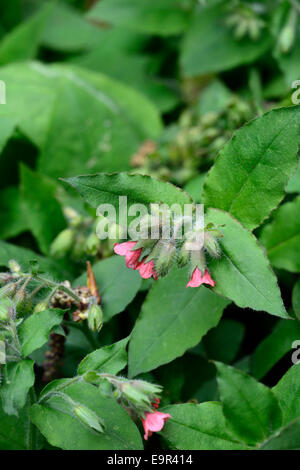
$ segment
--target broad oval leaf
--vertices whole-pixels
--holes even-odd
[[[300,106],[296,106],[288,108],[275,109],[252,121],[237,132],[220,153],[214,165],[208,174],[204,183],[203,196],[204,204],[209,207],[219,208],[231,213],[236,218],[247,228],[252,229],[258,226],[280,202],[284,196],[284,189],[290,177],[296,169],[300,134]]]
[[[84,383],[73,383],[63,389],[63,393],[67,394],[74,402],[84,404],[105,421],[106,428],[104,433],[97,433],[85,426],[79,421],[75,417],[67,402],[59,397],[53,396],[42,402],[42,404],[34,404],[31,408],[31,418],[33,422],[47,439],[50,444],[65,450],[139,450],[143,448],[141,437],[139,432],[132,420],[126,412],[114,399],[103,397],[97,388],[90,384]]]
[[[18,415],[18,410],[22,409],[26,402],[28,392],[35,382],[35,377],[33,369],[34,362],[29,359],[25,359],[18,362],[11,362],[3,366],[2,374],[3,374],[2,382],[0,386],[0,397],[2,400],[3,411],[9,415]]]
[[[115,343],[96,350],[86,356],[80,363],[78,367],[78,374],[83,374],[90,371],[95,371],[100,373],[104,373],[117,374],[126,367],[127,363],[127,353],[126,349],[129,337]]]
[[[159,181],[147,175],[134,175],[126,173],[116,173],[112,174],[102,173],[98,174],[74,177],[64,180],[76,189],[84,199],[87,202],[93,207],[97,208],[99,204],[107,203],[112,204],[118,213],[119,201],[119,196],[127,196],[127,205],[138,203],[144,204],[148,206],[152,203],[164,203],[169,205],[176,204],[184,205],[192,202],[191,197],[181,189],[169,183]]]
[[[168,406],[163,409],[163,412],[169,413],[171,417],[165,425],[160,434],[168,441],[172,448],[183,450],[240,450],[247,449],[247,445],[238,441],[235,435],[229,430],[224,417],[221,403],[215,402],[206,402],[198,405],[192,403]]]
[[[289,423],[273,435],[261,445],[260,450],[300,450],[300,418],[299,418]]]
[[[226,306],[228,301],[214,294],[208,289],[204,287],[196,288],[185,288],[188,281],[188,273],[186,269],[180,270],[173,270],[165,279],[159,280],[151,289],[142,307],[141,313],[132,332],[129,349],[129,372],[131,377],[156,368],[161,365],[169,362],[181,355],[189,348],[195,346],[208,331],[217,325]]]
[[[37,349],[44,345],[48,340],[50,332],[54,326],[59,325],[63,319],[64,311],[59,309],[50,309],[35,313],[34,313],[27,318],[20,326],[18,330],[19,335],[22,348],[22,353],[27,356]]]
[[[292,320],[281,320],[276,325],[274,329],[269,336],[268,336],[258,345],[251,358],[251,370],[253,375],[258,379],[260,379],[265,376],[268,371],[286,354],[291,351],[291,344],[300,338],[300,323]]]
[[[272,221],[263,228],[260,238],[261,243],[265,246],[272,265],[278,268],[285,269],[292,272],[300,272],[300,220],[299,216],[300,210],[300,196],[291,202],[288,202],[279,207],[274,214]]]
[[[282,425],[282,413],[278,402],[273,393],[270,389],[247,374],[230,366],[217,362],[216,361],[218,386],[223,407],[224,414],[230,426],[237,436],[246,443],[252,445],[263,441]]]
[[[152,0],[150,3],[149,0],[104,0],[95,5],[88,13],[87,17],[95,21],[105,21],[114,25],[121,25],[125,27],[142,33],[162,35],[163,36],[177,34],[183,31],[188,24],[189,14],[189,10],[182,5],[182,0]]]
[[[272,390],[279,401],[283,412],[283,417],[284,423],[288,423],[293,420],[300,417],[300,363],[293,365],[286,373]]]
[[[220,210],[214,209],[209,209],[205,217],[206,223],[211,222],[219,226],[223,236],[220,241],[222,254],[220,259],[212,259],[208,265],[212,278],[217,282],[213,289],[215,292],[232,300],[241,308],[249,307],[255,310],[262,311],[284,318],[288,318],[287,314],[282,301],[276,278],[271,268],[268,260],[262,248],[252,233],[247,230],[236,220],[229,214]]]

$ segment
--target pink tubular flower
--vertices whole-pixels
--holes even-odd
[[[151,278],[152,274],[154,278],[155,279],[157,280],[157,275],[155,270],[154,269],[154,264],[153,260],[149,261],[150,262],[145,263],[142,261],[138,267],[135,269],[138,269],[142,278],[145,279]]]
[[[145,433],[144,435],[144,439],[147,440],[151,436],[153,432],[157,432],[162,430],[165,423],[172,416],[169,414],[163,413],[158,411],[154,411],[152,412],[146,412],[145,415],[145,419],[142,418],[142,421]]]
[[[126,267],[136,270],[139,270],[141,277],[145,279],[151,278],[152,275],[156,281],[157,279],[157,274],[154,268],[154,264],[152,260],[147,263],[143,261],[139,261],[142,251],[142,249],[133,250],[133,249],[137,242],[133,241],[131,241],[118,244],[118,243],[114,245],[114,252],[119,255],[125,256]]]
[[[139,264],[139,258],[141,254],[142,250],[143,249],[139,249],[132,251],[137,242],[133,241],[128,241],[130,242],[126,242],[119,244],[118,243],[114,245],[114,251],[117,255],[125,256],[126,267],[133,269],[138,269]]]
[[[199,268],[197,267],[196,267],[192,274],[191,278],[186,287],[198,287],[203,284],[208,284],[214,287],[215,283],[215,282],[211,277],[207,269],[205,269],[205,272],[203,276]]]

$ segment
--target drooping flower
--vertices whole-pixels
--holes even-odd
[[[142,418],[142,421],[145,433],[144,435],[144,439],[147,440],[151,436],[153,432],[158,432],[162,430],[165,423],[171,416],[170,414],[157,411],[152,411],[154,412],[146,412],[145,415],[145,419]],[[158,404],[155,404],[154,407],[158,406]]]
[[[207,269],[205,269],[205,272],[203,276],[199,268],[197,267],[196,267],[193,272],[191,278],[188,283],[186,287],[198,287],[203,284],[208,284],[214,287],[215,283],[215,282],[211,277]]]
[[[136,241],[130,241],[119,244],[118,243],[114,245],[114,251],[117,255],[125,256],[126,267],[133,269],[138,269],[139,264],[140,264],[139,260],[142,250],[142,249],[133,250],[134,246],[136,245]]]
[[[137,249],[133,250],[137,242],[133,241],[128,241],[130,242],[126,242],[119,244],[115,244],[114,248],[114,252],[119,255],[125,256],[125,260],[127,267],[135,270],[139,270],[141,277],[145,279],[151,278],[152,275],[157,281],[157,274],[154,268],[154,264],[153,260],[146,263],[143,261],[138,261],[142,253],[142,248]]]
[[[153,276],[156,281],[157,279],[157,274],[154,268],[154,264],[153,260],[149,261],[150,262],[145,263],[142,261],[136,269],[139,270],[140,274],[143,279],[148,279],[152,277]]]

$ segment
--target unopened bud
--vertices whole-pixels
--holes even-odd
[[[102,310],[100,306],[96,304],[94,304],[89,308],[88,315],[88,325],[90,330],[93,331],[100,331],[103,325],[103,314]]]
[[[151,402],[148,396],[143,391],[139,390],[133,385],[129,382],[123,384],[120,388],[122,393],[127,400],[132,403],[138,408],[151,408]]]
[[[37,303],[34,308],[33,313],[39,313],[48,309],[48,302],[46,301],[42,301],[38,303]]]
[[[190,268],[191,273],[193,272],[196,267],[198,267],[200,271],[204,274],[206,266],[205,256],[203,251],[202,249],[198,251],[195,250],[191,251]]]
[[[162,387],[158,385],[148,382],[141,380],[136,380],[132,381],[134,383],[134,387],[142,392],[147,394],[148,395],[155,396],[160,395],[162,391]]]
[[[14,306],[12,300],[8,298],[2,298],[0,301],[0,322],[5,322],[9,320],[9,319],[13,314],[14,310]]]
[[[176,260],[179,268],[183,267],[188,263],[190,259],[190,255],[191,251],[186,248],[188,248],[187,245],[186,240],[182,245],[178,252]]]
[[[158,258],[155,261],[155,269],[157,272],[158,277],[163,277],[167,275],[173,264],[175,256],[176,250],[174,243],[170,241],[166,241],[162,240],[158,242],[160,245],[160,249]]]
[[[10,296],[14,295],[14,294],[16,290],[16,284],[14,283],[8,283],[10,284],[6,284],[4,287],[0,288],[0,299],[4,297]]]
[[[85,249],[87,255],[94,256],[97,254],[100,246],[100,241],[96,234],[95,233],[91,233],[86,240]]]
[[[81,404],[79,404],[74,406],[74,412],[77,417],[82,423],[90,428],[95,430],[101,433],[103,433],[105,429],[105,424],[103,419],[99,417],[96,413],[86,406]]]
[[[26,290],[21,288],[15,294],[13,299],[15,304],[16,310],[19,314],[22,311],[25,306],[26,302]]]
[[[21,268],[18,262],[14,260],[10,260],[8,263],[8,266],[11,272],[14,273],[19,273],[21,272]]]
[[[71,229],[67,228],[61,232],[57,236],[52,243],[50,250],[50,252],[53,257],[60,258],[66,255],[71,248],[73,244],[74,240],[74,231]]]
[[[75,227],[79,225],[82,221],[83,217],[75,210],[71,207],[65,207],[63,210],[65,216],[68,221],[72,227]]]
[[[213,257],[216,258],[220,257],[221,253],[220,247],[218,242],[217,240],[212,233],[208,232],[205,232],[204,239],[204,245],[209,254]]]

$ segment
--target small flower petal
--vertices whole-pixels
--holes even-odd
[[[146,412],[145,415],[145,419],[142,419],[142,420],[143,425],[145,433],[144,438],[146,441],[150,435],[151,436],[153,432],[158,432],[162,430],[165,423],[172,416],[169,414],[164,413],[157,411],[153,411],[155,412]]]
[[[192,274],[191,278],[186,287],[198,287],[203,284],[208,284],[214,287],[215,283],[215,282],[211,277],[209,273],[206,268],[204,275],[202,277],[202,273],[198,267],[196,267]]]

